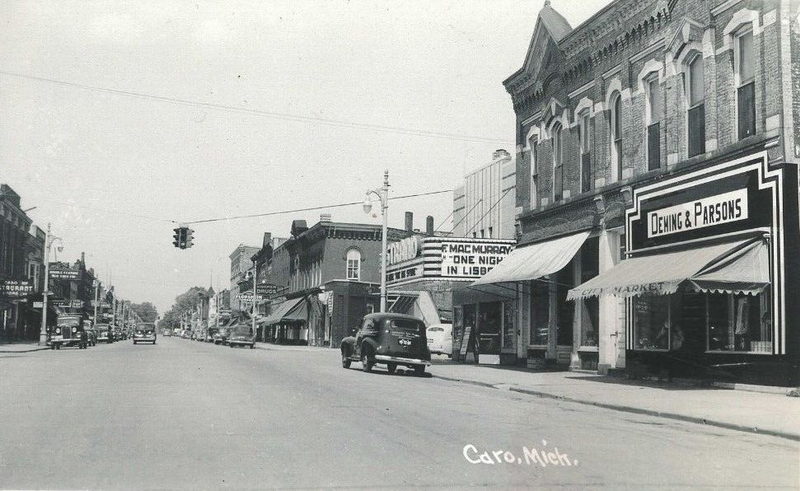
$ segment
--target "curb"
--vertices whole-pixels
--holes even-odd
[[[0,354],[25,353],[40,351],[47,350],[51,349],[48,347],[37,347],[37,348],[21,350],[0,350]]]
[[[800,441],[800,434],[775,430],[765,429],[744,425],[729,423],[675,413],[666,412],[635,407],[580,399],[512,386],[504,386],[503,389],[528,395],[603,408],[617,411],[663,418],[723,428],[738,431],[774,436],[794,441]],[[437,379],[470,384],[500,390],[497,386],[489,383],[432,375]]]

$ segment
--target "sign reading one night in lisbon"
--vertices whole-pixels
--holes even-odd
[[[746,188],[732,191],[652,211],[647,213],[647,237],[656,237],[683,232],[748,219],[748,196]]]
[[[442,241],[441,246],[441,273],[442,277],[461,278],[479,278],[487,273],[504,259],[513,249],[514,245],[499,243],[471,242],[456,242]]]
[[[17,298],[26,296],[33,293],[33,284],[28,280],[2,280],[0,283],[0,296],[8,298]]]

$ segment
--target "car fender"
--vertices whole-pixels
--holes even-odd
[[[355,351],[354,349],[355,343],[355,337],[349,336],[341,340],[340,347],[341,351],[343,355],[348,356],[352,356]]]
[[[376,341],[372,338],[368,337],[364,339],[363,339],[361,343],[361,351],[363,351],[364,347],[365,346],[369,346],[369,350],[373,356],[374,355],[376,354],[378,350],[378,346]]]

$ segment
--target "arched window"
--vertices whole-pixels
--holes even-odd
[[[537,197],[539,180],[538,157],[538,136],[530,136],[528,143],[529,143],[531,176],[530,199],[530,205],[531,209],[536,208],[538,205]]]
[[[701,154],[705,152],[705,125],[704,102],[705,89],[704,88],[704,63],[702,53],[697,53],[690,58],[686,64],[686,88],[687,114],[688,158]]]
[[[621,107],[621,94],[615,93],[611,99],[610,125],[611,145],[611,164],[612,174],[611,178],[612,182],[620,179],[622,175],[622,148]]]
[[[563,137],[562,126],[557,122],[552,129],[553,159],[553,201],[555,202],[561,200],[563,192]]]
[[[351,249],[347,252],[346,261],[347,259],[346,278],[349,280],[360,280],[360,273],[361,253],[355,249]]]

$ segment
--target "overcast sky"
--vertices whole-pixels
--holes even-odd
[[[7,0],[0,3],[0,180],[22,195],[22,205],[43,229],[49,220],[66,247],[57,259],[73,261],[85,250],[88,263],[124,297],[137,302],[152,301],[163,314],[177,295],[193,285],[229,286],[229,253],[239,244],[260,245],[263,231],[287,237],[292,218],[317,222],[320,211],[195,225],[195,247],[184,251],[172,247],[172,220],[182,221],[284,210],[362,200],[366,189],[381,186],[383,170],[389,169],[393,196],[453,188],[466,171],[487,163],[496,148],[514,149],[514,112],[501,82],[521,66],[543,0],[427,1],[146,2],[70,1],[16,2]],[[394,201],[389,211],[390,226],[402,227],[404,210],[413,211],[418,229],[430,213],[445,231],[451,228],[452,194]],[[609,0],[553,0],[552,4],[575,27]],[[336,221],[380,223],[380,218],[365,215],[359,206],[329,210]]]

